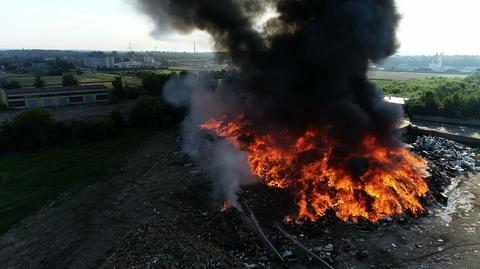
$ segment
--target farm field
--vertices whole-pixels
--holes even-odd
[[[181,71],[192,71],[196,72],[209,71],[221,71],[225,68],[220,67],[222,66],[210,67],[193,67],[180,65],[178,66],[170,66],[168,70],[180,72]]]
[[[103,83],[110,86],[115,77],[115,74],[97,73],[93,73],[89,74],[84,74],[76,76],[80,84],[86,84]],[[6,76],[8,81],[19,81],[22,87],[33,87],[33,84],[35,77],[34,75],[26,74],[10,74]],[[62,76],[44,76],[40,77],[45,81],[45,86],[53,86],[62,84]],[[123,82],[131,86],[140,86],[142,82],[138,78],[131,76],[123,76]]]
[[[463,79],[468,75],[461,74],[454,74],[432,73],[425,73],[403,72],[397,72],[377,71],[368,71],[368,75],[371,80],[385,80],[389,81],[394,80],[408,80],[421,79],[433,77],[459,78]]]

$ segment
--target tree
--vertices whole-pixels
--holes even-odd
[[[63,86],[74,86],[79,84],[78,80],[74,75],[68,74],[63,76],[63,83],[62,81]]]
[[[113,93],[116,97],[121,98],[125,97],[124,96],[124,86],[122,82],[122,77],[120,76],[116,76],[114,81],[112,83],[113,89]]]
[[[14,148],[19,149],[28,149],[46,146],[49,142],[49,132],[54,122],[49,112],[42,109],[35,109],[31,110],[28,110],[18,115],[11,121],[4,122],[1,127],[2,129],[2,133],[7,137]]]
[[[6,83],[5,86],[6,89],[16,89],[21,88],[21,86],[20,82],[16,81],[10,81]]]
[[[142,79],[142,85],[144,89],[148,92],[148,94],[155,96],[161,96],[163,91],[164,86],[168,80],[172,77],[171,75],[161,74],[162,75],[150,73],[152,74],[150,74],[145,75]]]
[[[159,97],[147,96],[140,96],[137,100],[136,104],[130,112],[129,117],[129,121],[132,125],[140,127],[153,126],[157,126],[161,124],[161,117],[165,111],[165,107],[163,103]]]
[[[111,115],[110,117],[113,121],[116,128],[121,129],[125,128],[127,126],[127,122],[123,114],[120,110],[114,110]]]
[[[421,98],[424,102],[426,110],[433,115],[437,113],[440,106],[437,98],[434,92],[430,91],[427,91]]]
[[[37,75],[35,78],[34,83],[35,84],[33,84],[35,88],[43,88],[45,85],[45,81],[41,79],[41,77]]]
[[[18,70],[18,66],[14,64],[8,64],[6,67],[6,71],[10,72],[14,72]]]
[[[160,97],[156,96],[140,96],[137,101],[134,107],[130,112],[129,117],[129,123],[134,126],[141,127],[172,127],[178,124],[182,121],[185,116],[186,112],[184,109],[177,108],[170,105],[164,102]]]
[[[448,117],[459,117],[462,105],[462,101],[461,101],[458,93],[454,93],[453,95],[449,96],[444,100],[443,111],[443,116]]]
[[[470,83],[480,84],[480,71],[476,71],[465,78],[465,82]]]

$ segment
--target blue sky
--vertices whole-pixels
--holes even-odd
[[[193,41],[197,41],[197,48],[201,51],[212,51],[208,35],[200,33],[184,36],[176,34],[163,35],[159,41],[150,35],[154,26],[148,18],[137,11],[134,5],[135,0],[0,0],[0,9],[2,13],[0,17],[0,49],[24,48],[57,49],[114,50],[128,50],[130,40],[134,50],[153,50],[156,46],[158,50],[181,51],[191,51],[193,47]],[[480,40],[478,28],[480,24],[480,1],[476,0],[396,0],[403,18],[398,35],[401,43],[400,54],[432,54],[443,51],[448,54],[471,54],[480,55]]]

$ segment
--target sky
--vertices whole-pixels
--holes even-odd
[[[133,50],[138,51],[193,51],[193,42],[197,42],[197,51],[213,51],[210,38],[206,33],[196,32],[189,35],[167,34],[154,38],[151,34],[155,28],[150,19],[135,8],[133,0],[0,0],[0,49],[61,49],[119,51],[130,50],[130,41]],[[398,31],[398,36],[401,46],[398,53],[402,55],[429,55],[444,51],[445,54],[480,55],[480,35],[477,34],[480,23],[480,1],[476,0],[397,0],[397,6],[403,18]]]

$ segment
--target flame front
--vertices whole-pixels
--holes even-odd
[[[224,213],[224,212],[228,211],[229,208],[230,210],[230,205],[228,201],[224,201],[223,207],[220,209],[220,212]]]
[[[381,145],[373,135],[366,137],[360,145],[346,155],[337,156],[334,151],[341,146],[339,142],[322,134],[319,130],[312,129],[299,136],[294,136],[287,134],[275,134],[257,135],[251,132],[244,117],[240,116],[233,120],[219,120],[213,119],[201,125],[202,129],[212,131],[218,136],[224,138],[237,148],[247,153],[249,166],[253,175],[258,176],[268,187],[288,189],[293,192],[298,209],[296,221],[305,220],[314,221],[326,214],[328,210],[333,210],[338,218],[344,221],[351,220],[355,222],[362,217],[374,222],[399,213],[410,212],[416,216],[424,211],[419,198],[426,195],[428,188],[423,178],[426,162],[404,148],[392,149]],[[360,160],[368,165],[356,175],[348,165],[352,161]]]

